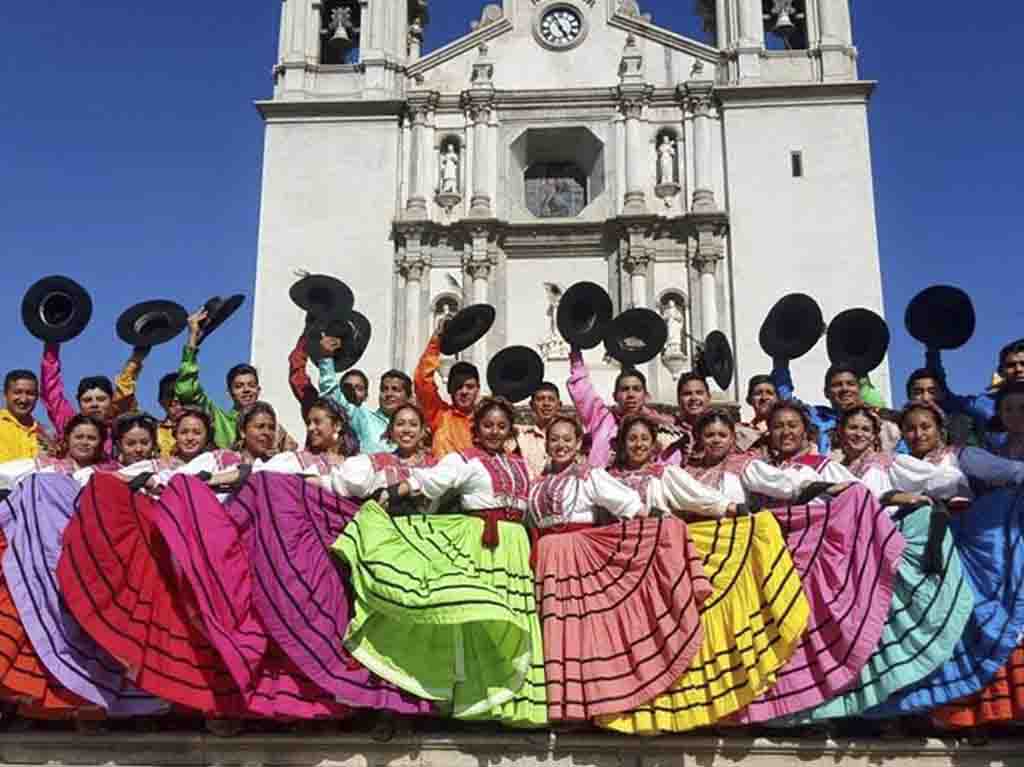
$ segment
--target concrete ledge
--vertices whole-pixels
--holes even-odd
[[[139,767],[177,767],[181,766],[260,767],[267,765],[289,767],[552,767],[734,767],[741,763],[746,767],[838,767],[1013,767],[1024,764],[1024,739],[997,740],[982,746],[966,746],[954,741],[897,739],[825,740],[724,739],[680,736],[644,739],[605,735],[560,735],[553,733],[460,734],[401,737],[387,743],[376,743],[364,735],[317,736],[305,735],[261,735],[224,739],[196,733],[85,736],[71,733],[31,732],[0,734],[0,765],[83,765]]]

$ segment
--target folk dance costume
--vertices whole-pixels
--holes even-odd
[[[963,633],[974,607],[973,593],[966,581],[951,533],[944,528],[932,528],[936,521],[931,506],[909,510],[893,507],[886,508],[907,543],[893,583],[891,608],[878,646],[862,670],[856,682],[844,692],[812,709],[795,714],[788,722],[797,723],[860,715],[867,709],[881,703],[898,690],[918,682],[950,658]],[[939,466],[904,455],[892,456],[872,451],[847,467],[880,501],[892,491],[929,495],[936,498],[947,498],[955,494],[964,477],[955,467]],[[930,545],[931,535],[940,536]],[[929,545],[937,547],[934,552],[929,552]]]
[[[1017,488],[1008,488],[976,498],[967,510],[951,515],[949,526],[967,583],[973,592],[974,608],[965,630],[950,659],[922,680],[893,694],[883,703],[864,712],[869,716],[888,717],[926,711],[979,692],[992,681],[1017,647],[1024,627],[1024,498]],[[958,469],[971,478],[995,484],[1005,484],[1021,473],[1020,464],[990,454],[978,448],[965,448],[961,453],[952,448],[939,448],[922,459],[948,470]],[[970,491],[964,483],[957,494],[968,496]]]
[[[58,589],[56,572],[64,531],[73,515],[81,488],[95,472],[94,466],[69,474],[51,473],[31,475],[22,482],[5,502],[2,523],[9,548],[3,559],[4,576],[26,635],[49,672],[61,685],[113,717],[161,713],[168,709],[167,703],[138,689],[131,681],[131,674],[92,639],[69,611]]]
[[[47,669],[40,659],[26,633],[2,571],[0,569],[0,699],[20,703],[19,715],[28,718],[54,718],[80,714],[91,707],[98,714],[102,709],[68,690]],[[71,474],[77,469],[72,461],[43,457],[36,459],[19,459],[0,464],[0,489],[9,493],[24,479],[35,473],[50,474],[54,473]],[[13,520],[15,511],[10,505],[10,499],[6,498],[0,504],[0,522],[4,527]],[[8,549],[6,536],[0,530],[0,557],[6,558]]]
[[[782,530],[811,607],[807,629],[790,661],[778,672],[776,683],[734,718],[737,723],[763,722],[818,706],[854,684],[878,645],[891,607],[893,583],[905,546],[904,539],[869,490],[859,483],[843,466],[822,456],[807,454],[774,468],[760,460],[749,461],[739,474],[740,483],[748,495],[763,497]],[[829,483],[856,482],[835,499],[827,496],[797,506],[803,485],[824,480]]]
[[[65,530],[63,551],[57,569],[57,578],[67,607],[95,641],[126,667],[137,686],[158,697],[216,718],[245,716],[246,706],[237,685],[203,628],[195,596],[188,582],[180,577],[180,571],[154,521],[159,512],[154,498],[135,490],[117,476],[99,474],[84,488],[77,513]],[[239,456],[234,452],[216,450],[201,454],[187,464],[136,464],[129,470],[153,472],[166,485],[176,475],[195,476],[203,472],[214,473],[238,464]]]
[[[254,568],[252,552],[262,534],[258,516],[267,510],[258,494],[268,487],[257,470],[264,464],[257,460],[251,477],[238,494],[221,503],[211,489],[199,478],[181,475],[173,477],[153,510],[153,519],[177,566],[182,581],[196,600],[194,609],[209,640],[221,656],[241,694],[248,714],[270,718],[290,719],[343,718],[351,712],[350,707],[319,686],[294,663],[272,637],[256,605],[260,582]],[[287,455],[268,461],[265,466],[287,468]],[[305,466],[314,461],[303,459]]]
[[[1019,645],[1013,651],[1008,661],[996,674],[986,687],[977,694],[942,707],[932,712],[932,719],[947,728],[975,727],[1003,722],[1024,720],[1024,646]],[[995,493],[1006,502],[1016,505],[1022,503],[1020,486],[1024,478],[1024,461],[1012,459],[1005,446],[994,453],[1002,458],[1013,461],[1013,465],[1004,465],[998,475],[998,483],[979,483],[981,494]],[[981,473],[975,463],[979,460],[986,461],[987,455],[972,450],[963,454],[961,461],[966,472],[976,474]],[[1002,489],[998,486],[1005,484],[1015,485],[1018,487]]]
[[[692,543],[703,559],[701,566],[713,589],[699,609],[704,641],[690,666],[668,691],[628,713],[597,718],[600,726],[621,732],[648,735],[689,730],[714,723],[745,707],[775,682],[777,672],[792,656],[808,623],[809,606],[777,521],[769,512],[748,516],[687,523],[687,530]],[[616,472],[616,476],[640,492],[648,509],[718,516],[725,514],[730,500],[719,494],[711,493],[683,470],[673,466],[650,466],[638,471]]]
[[[688,539],[684,522],[670,518],[647,518],[639,494],[603,470],[575,464],[558,473],[545,474],[531,488],[528,524],[535,537],[535,577],[543,636],[549,717],[553,720],[580,720],[627,711],[666,691],[687,669],[704,639],[698,609],[712,590],[701,566],[701,557]],[[602,512],[608,512],[620,522],[597,527]]]
[[[436,701],[443,711],[461,719],[495,719],[512,726],[543,726],[547,721],[542,638],[537,613],[528,537],[522,523],[527,507],[529,483],[525,462],[518,456],[494,455],[478,449],[448,455],[432,468],[412,468],[407,482],[413,493],[430,499],[429,513],[392,518],[377,502],[368,501],[334,544],[334,551],[349,565],[356,602],[344,643],[354,657],[383,678],[420,697]],[[458,499],[461,513],[435,514],[448,499]]]

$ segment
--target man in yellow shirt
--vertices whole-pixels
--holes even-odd
[[[46,448],[50,441],[49,436],[34,417],[33,412],[39,397],[39,385],[37,376],[32,371],[20,369],[7,372],[4,381],[5,408],[0,409],[0,462],[35,457]]]

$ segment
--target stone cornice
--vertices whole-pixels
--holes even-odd
[[[715,94],[718,100],[725,109],[756,107],[825,104],[833,105],[842,103],[863,104],[868,101],[877,85],[876,81],[849,81],[851,82],[762,85],[719,85],[715,87]]]
[[[507,18],[503,18],[492,23],[483,25],[466,35],[432,52],[406,68],[407,77],[414,78],[450,60],[473,50],[483,43],[505,34],[513,29],[513,23]]]
[[[666,736],[648,739],[602,734],[560,734],[547,731],[512,733],[491,731],[413,735],[378,744],[365,734],[327,736],[306,734],[258,735],[223,738],[197,733],[115,734],[86,737],[73,733],[41,732],[5,733],[0,736],[0,763],[7,765],[148,765],[152,767],[197,767],[214,764],[224,767],[312,767],[327,764],[337,767],[364,767],[368,765],[393,765],[397,767],[443,767],[454,764],[472,767],[542,764],[551,767],[666,767],[670,765],[742,763],[747,767],[799,764],[803,767],[831,767],[849,761],[893,767],[912,767],[925,763],[931,767],[980,767],[1018,763],[1021,739],[994,740],[982,746],[930,739],[885,739],[831,740],[815,738],[785,740],[783,734],[771,740],[738,736],[725,739],[694,736]]]
[[[721,52],[715,47],[690,39],[638,18],[620,13],[616,13],[609,20],[609,25],[630,32],[639,37],[650,40],[671,49],[687,53],[702,61],[718,66],[722,58]]]
[[[403,100],[264,100],[255,102],[255,106],[266,122],[276,122],[329,120],[342,119],[347,121],[366,120],[378,120],[401,116],[407,108],[407,102]]]

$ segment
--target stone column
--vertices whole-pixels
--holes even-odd
[[[411,135],[412,144],[410,154],[411,159],[409,196],[406,205],[406,219],[426,219],[428,216],[426,184],[429,166],[432,161],[430,143],[427,130],[427,124],[436,105],[437,95],[431,92],[411,92],[408,97],[408,113],[412,124]]]
[[[693,116],[694,154],[694,178],[692,200],[692,210],[699,212],[713,210],[717,208],[713,189],[712,166],[713,159],[712,144],[712,123],[711,118],[713,83],[706,81],[687,82],[685,89],[687,105]]]
[[[643,228],[638,226],[630,226],[627,231],[627,243],[628,251],[623,261],[623,265],[630,276],[630,308],[641,308],[647,306],[647,277],[649,265],[651,260],[646,249],[645,232]]]
[[[707,225],[697,224],[697,252],[692,261],[692,265],[698,270],[700,287],[701,329],[703,337],[715,330],[720,330],[718,303],[717,269],[724,255],[723,241],[724,229],[719,225],[712,223]]]
[[[716,0],[715,7],[715,20],[716,42],[717,46],[720,50],[724,50],[729,46],[727,8],[727,0]]]
[[[471,230],[471,249],[464,254],[463,263],[463,270],[471,286],[471,304],[489,303],[489,283],[494,265],[489,254],[490,233],[488,229],[482,227]],[[483,374],[488,360],[487,341],[486,336],[475,344],[470,353],[473,361]]]
[[[765,47],[764,26],[762,0],[738,0],[738,30],[736,52],[740,80],[760,80],[760,57]]]
[[[618,87],[619,106],[625,122],[625,144],[623,148],[626,176],[622,211],[626,215],[641,215],[647,213],[641,171],[648,159],[648,154],[640,144],[640,120],[653,92],[653,87],[645,81],[643,57],[635,37],[629,34],[620,62],[620,83]]]
[[[821,60],[822,76],[824,80],[856,79],[856,57],[852,45],[852,38],[849,14],[849,0],[817,0],[818,18],[818,47]]]
[[[424,344],[420,334],[423,318],[423,312],[421,303],[422,281],[429,265],[428,255],[422,251],[421,233],[413,231],[407,235],[405,256],[398,265],[405,280],[405,318],[406,348],[405,361],[408,369],[412,369],[422,353]]]
[[[473,125],[474,146],[472,176],[472,195],[470,201],[470,216],[488,218],[492,217],[490,189],[489,161],[491,152],[489,137],[490,103],[475,103],[470,106],[470,119]]]

